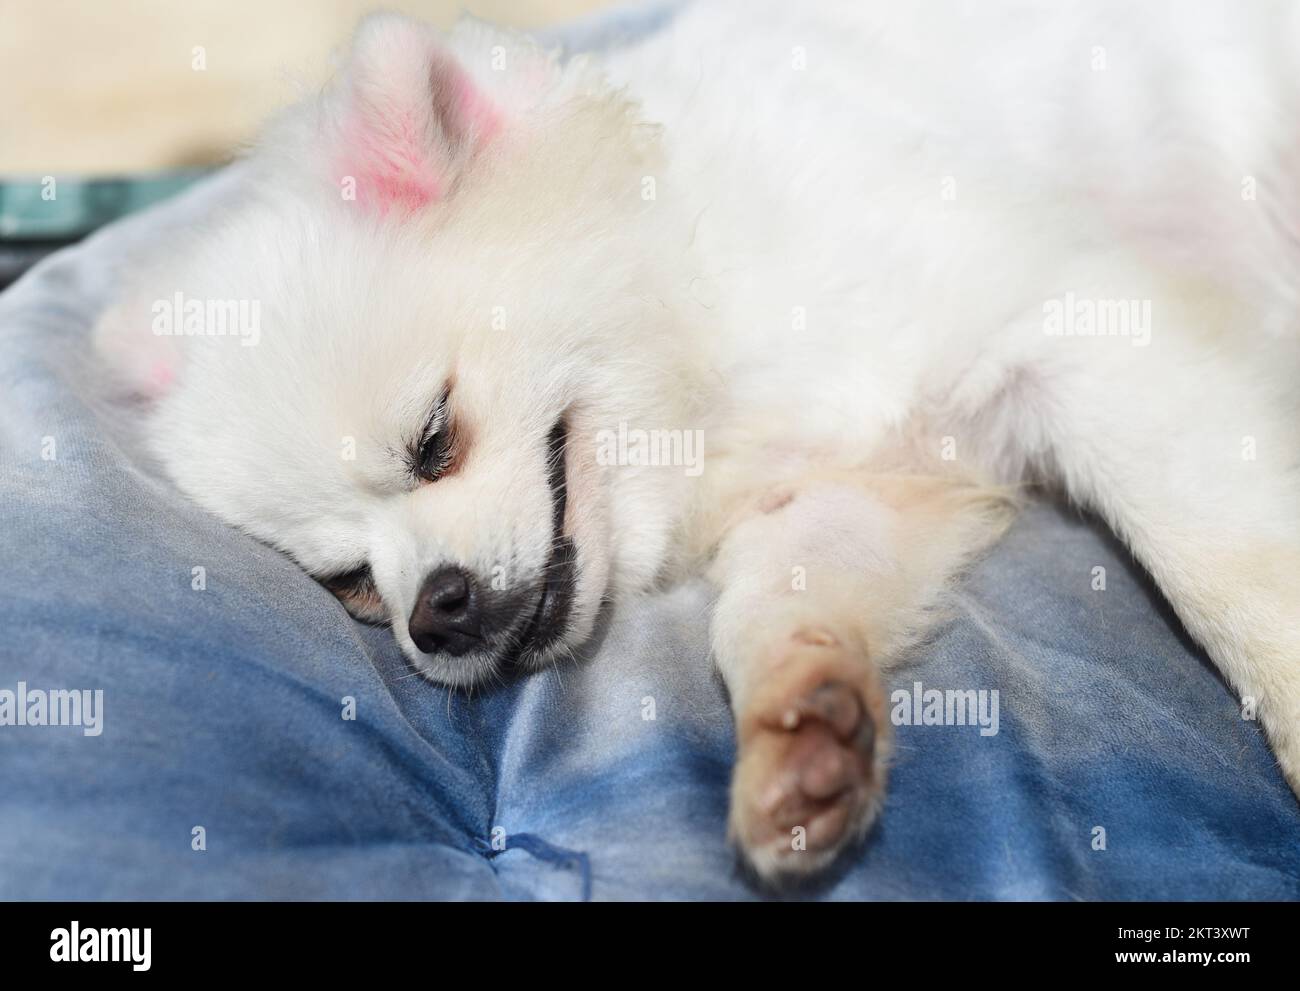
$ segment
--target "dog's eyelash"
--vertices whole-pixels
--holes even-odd
[[[320,583],[336,594],[359,593],[367,590],[373,586],[373,578],[369,564],[364,564],[349,571],[330,576],[319,578]]]
[[[425,481],[434,481],[447,469],[451,462],[451,446],[446,411],[450,390],[444,390],[435,406],[423,432],[418,448],[411,453],[410,465],[412,474]]]
[[[428,481],[434,481],[444,472],[451,462],[450,447],[446,431],[442,430],[437,432],[427,439],[421,446],[416,467],[416,474],[421,478]]]

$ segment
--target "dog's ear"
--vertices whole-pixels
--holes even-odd
[[[500,125],[499,113],[430,27],[399,14],[383,13],[367,16],[359,26],[331,108],[336,152],[332,164],[345,191],[352,181],[357,203],[380,212],[415,210],[448,197],[466,164],[489,141]]]
[[[104,359],[107,376],[114,393],[120,391],[150,400],[159,400],[170,391],[179,373],[181,356],[176,337],[151,333],[151,324],[165,300],[152,301],[139,292],[129,294],[111,304],[100,316],[92,332],[92,341],[99,356]]]

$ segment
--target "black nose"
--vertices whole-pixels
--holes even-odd
[[[444,566],[430,573],[423,583],[408,622],[409,636],[422,653],[442,652],[457,656],[483,646],[482,599],[476,582],[467,572],[457,566]]]

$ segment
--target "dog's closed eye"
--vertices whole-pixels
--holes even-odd
[[[458,459],[459,444],[455,429],[448,410],[450,391],[449,387],[442,393],[423,430],[417,447],[411,450],[409,457],[412,474],[422,482],[436,481],[455,467]]]
[[[387,614],[368,564],[350,571],[318,579],[322,584],[341,601],[350,614],[363,622],[380,623],[387,621]]]
[[[415,472],[422,480],[433,482],[445,472],[451,461],[451,451],[449,431],[445,427],[437,430],[423,441],[419,449]]]

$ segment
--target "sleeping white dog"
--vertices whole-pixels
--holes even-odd
[[[361,619],[389,623],[408,660],[433,682],[467,687],[566,657],[590,637],[603,606],[690,570],[706,570],[718,587],[711,642],[738,721],[730,835],[761,879],[777,883],[819,872],[868,828],[882,795],[891,738],[880,674],[925,634],[955,574],[1004,530],[1026,485],[1051,487],[1102,516],[1155,578],[1185,625],[1264,724],[1288,782],[1300,789],[1300,437],[1295,400],[1300,279],[1300,9],[1288,4],[762,2],[693,5],[654,37],[605,58],[559,61],[525,39],[471,23],[446,36],[395,14],[368,17],[332,82],[275,121],[246,163],[245,193],[147,271],[103,319],[99,343],[154,405],[147,433],[170,478],[205,508],[292,556]],[[231,303],[253,314],[256,326],[226,326]]]

